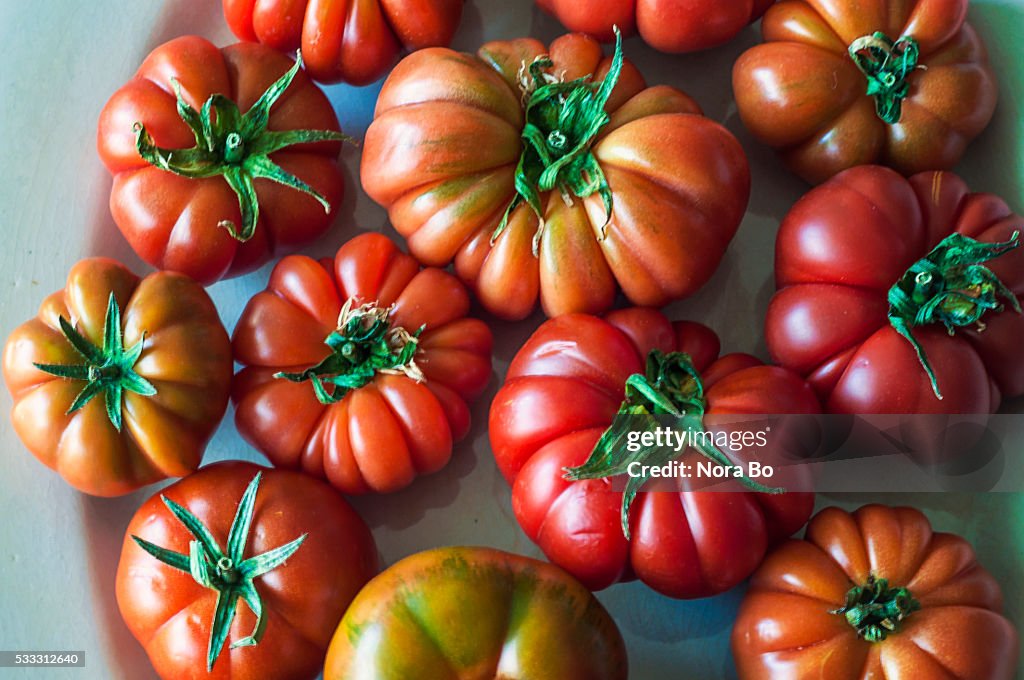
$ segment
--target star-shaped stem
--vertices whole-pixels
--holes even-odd
[[[877,32],[871,35],[859,38],[850,45],[848,51],[851,58],[867,80],[866,94],[875,98],[876,112],[880,119],[889,124],[895,124],[900,121],[902,114],[902,103],[909,93],[909,76],[915,69],[924,67],[918,65],[920,53],[918,42],[912,37],[906,35],[894,41],[883,33]]]

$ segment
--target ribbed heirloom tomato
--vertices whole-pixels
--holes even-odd
[[[403,559],[371,581],[356,597],[339,626],[329,647],[323,680],[370,678],[377,680],[463,680],[491,678],[506,680],[623,680],[627,678],[626,649],[615,623],[595,597],[560,568],[532,559],[487,548],[450,547],[425,551]]]
[[[370,530],[338,493],[321,481],[296,472],[267,469],[244,461],[215,463],[164,489],[141,506],[128,525],[117,572],[116,593],[119,609],[129,629],[145,649],[157,673],[165,680],[312,680],[318,676],[332,633],[356,593],[378,571],[377,552]]]
[[[402,60],[384,83],[363,147],[361,177],[366,193],[387,209],[393,225],[407,239],[411,253],[428,266],[444,266],[452,262],[459,277],[472,286],[486,309],[506,319],[524,319],[540,301],[548,315],[576,312],[600,313],[611,307],[619,287],[633,303],[658,306],[693,293],[712,276],[744,213],[749,195],[749,168],[742,148],[728,130],[700,115],[699,107],[684,93],[666,86],[647,87],[634,65],[622,59],[620,44],[609,58],[593,38],[571,33],[546,46],[532,38],[486,43],[475,56],[438,48],[419,51]]]
[[[731,40],[746,26],[760,17],[775,0],[732,0],[726,3],[719,0],[537,0],[537,5],[553,15],[570,30],[585,33],[603,41],[613,40],[616,25],[627,36],[638,32],[646,43],[659,51],[671,53],[690,52],[715,47]]]
[[[186,273],[204,285],[257,268],[275,255],[295,250],[325,232],[342,200],[344,185],[337,159],[343,137],[330,102],[297,64],[268,47],[243,43],[220,49],[198,36],[184,36],[160,45],[147,57],[133,78],[110,98],[100,116],[97,143],[100,157],[114,178],[110,206],[115,222],[138,256],[155,267]]]
[[[1024,293],[1024,248],[1019,247],[1024,220],[995,195],[971,192],[962,179],[948,172],[921,173],[907,180],[887,168],[868,166],[847,170],[803,197],[785,218],[779,230],[776,253],[776,280],[779,289],[770,303],[765,325],[769,352],[777,362],[806,376],[830,412],[897,414],[936,413],[988,413],[997,410],[1002,399],[1024,394],[1024,363],[1019,352],[1024,326],[1018,300]]]
[[[579,314],[557,317],[544,323],[517,353],[490,410],[490,440],[500,471],[513,486],[512,507],[522,528],[552,561],[595,590],[637,577],[660,593],[679,598],[704,597],[731,589],[754,571],[769,547],[802,527],[813,509],[813,494],[698,491],[640,491],[632,505],[589,457],[623,460],[626,450],[605,444],[616,439],[613,425],[617,415],[664,414],[685,417],[695,431],[702,431],[704,416],[817,413],[821,410],[810,386],[786,369],[766,366],[748,354],[719,355],[719,339],[710,329],[692,322],[671,322],[661,313],[652,309],[633,308],[609,313],[603,318]],[[706,458],[724,462],[723,451],[706,448],[678,454],[689,465]],[[572,467],[578,482],[563,478],[564,469]]]
[[[288,256],[273,269],[267,289],[250,299],[236,327],[233,340],[235,359],[244,366],[235,379],[236,424],[241,435],[279,466],[297,468],[325,478],[345,493],[390,492],[408,485],[416,476],[440,470],[450,459],[453,443],[466,435],[471,421],[467,402],[480,394],[491,376],[492,333],[482,321],[468,317],[470,302],[465,288],[454,276],[435,268],[423,269],[384,235],[365,233],[344,244],[332,261],[319,262],[303,256]]]
[[[101,496],[121,495],[167,477],[184,476],[199,466],[207,443],[220,422],[227,405],[232,371],[230,340],[209,297],[200,285],[180,274],[159,272],[140,278],[116,261],[103,258],[82,259],[69,272],[65,288],[44,299],[35,318],[14,329],[3,350],[3,375],[13,398],[12,421],[15,430],[31,453],[80,491]]]
[[[996,105],[998,89],[982,40],[966,20],[968,0],[783,0],[769,9],[761,24],[766,42],[745,52],[733,67],[733,87],[741,119],[756,138],[777,149],[790,169],[814,185],[845,169],[862,164],[884,164],[908,175],[923,171],[952,169],[970,142],[988,125]]]
[[[356,85],[365,85],[380,78],[393,63],[402,49],[410,51],[435,46],[448,46],[460,21],[464,0],[222,0],[225,17],[234,34],[245,41],[257,41],[279,50],[290,52],[300,48],[310,74],[321,83],[343,81]]]
[[[769,556],[753,578],[732,632],[732,647],[740,680],[897,680],[1010,680],[1015,677],[1020,640],[1014,627],[1002,614],[1003,598],[999,584],[977,561],[972,547],[960,536],[934,532],[927,518],[916,509],[868,505],[851,514],[837,508],[825,508],[809,522],[805,540],[790,540]]]

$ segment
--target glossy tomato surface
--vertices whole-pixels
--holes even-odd
[[[319,192],[331,208],[327,209],[312,196],[262,177],[253,181],[260,212],[252,237],[245,241],[236,240],[221,223],[242,223],[238,198],[223,176],[192,178],[169,172],[146,161],[137,151],[134,124],[141,122],[157,146],[173,149],[194,147],[197,139],[178,113],[173,83],[178,82],[184,100],[198,111],[212,95],[221,95],[236,103],[242,114],[248,111],[268,87],[292,67],[293,61],[265,46],[243,43],[220,49],[201,37],[185,36],[160,45],[146,58],[133,78],[112,96],[101,113],[97,141],[100,158],[114,178],[109,205],[116,224],[137,254],[154,267],[186,273],[205,285],[222,278],[244,274],[277,256],[309,243],[326,231],[344,194],[343,176],[337,162],[341,142],[330,141],[292,146],[269,155],[272,161]],[[270,110],[268,126],[271,131],[306,130],[340,130],[330,102],[301,69]]]
[[[613,27],[618,27],[627,36],[638,32],[645,42],[659,51],[671,53],[691,52],[718,46],[732,39],[746,26],[760,17],[775,0],[734,0],[728,3],[717,0],[537,0],[537,5],[553,15],[570,30],[585,33],[603,41],[613,40]]]
[[[545,224],[525,202],[512,211],[504,228],[496,235],[507,209],[516,198],[515,176],[523,152],[524,89],[536,92],[525,80],[531,64],[547,54],[553,63],[538,78],[566,82],[579,78],[602,82],[614,62],[591,37],[571,33],[546,46],[533,38],[486,43],[475,56],[444,49],[421,50],[401,61],[384,84],[362,149],[361,180],[368,195],[387,209],[393,226],[407,239],[411,253],[430,267],[452,264],[459,277],[472,287],[487,310],[505,319],[522,319],[540,303],[549,316],[573,312],[601,313],[611,307],[619,288],[635,304],[659,306],[697,291],[715,271],[744,213],[749,195],[749,169],[743,150],[729,131],[701,115],[697,104],[684,93],[667,86],[647,87],[640,72],[626,60],[604,107],[611,119],[598,130],[589,151],[607,181],[613,206],[609,221],[604,201],[597,192],[581,199],[555,189],[538,195]]]
[[[196,468],[226,409],[232,370],[230,341],[211,300],[203,288],[184,275],[161,271],[141,278],[116,261],[103,258],[81,260],[69,272],[65,288],[43,299],[36,317],[16,328],[7,339],[3,356],[3,375],[14,401],[11,416],[15,431],[32,454],[80,491],[99,496],[121,495],[164,478],[184,476]],[[108,306],[112,294],[119,308],[121,338],[126,348],[142,343],[141,352],[132,369],[155,388],[153,396],[124,391],[120,407],[122,423],[119,431],[105,409],[105,396],[101,393],[73,413],[68,412],[85,386],[86,380],[66,379],[42,371],[35,364],[81,365],[86,361],[61,329],[61,317],[96,347],[103,347]]]
[[[339,625],[329,649],[323,679],[373,678],[377,680],[459,680],[473,678],[498,678],[510,680],[625,680],[627,676],[626,650],[618,628],[601,604],[577,581],[557,567],[533,559],[488,548],[451,547],[428,550],[403,559],[371,581],[357,596]]]
[[[492,333],[482,321],[469,317],[469,293],[455,277],[438,269],[421,267],[384,235],[366,233],[344,244],[334,259],[321,262],[302,256],[290,256],[280,261],[271,274],[267,289],[250,299],[236,327],[233,340],[235,359],[244,366],[235,378],[233,392],[237,430],[279,467],[297,468],[326,479],[346,493],[391,492],[408,485],[415,477],[437,471],[449,461],[454,443],[466,436],[470,423],[468,403],[484,389],[491,375]],[[301,371],[317,364],[332,352],[324,340],[337,330],[341,308],[349,301],[391,309],[389,324],[412,333],[422,328],[414,361],[422,372],[420,381],[402,373],[377,372],[367,384],[350,390],[336,403],[322,404],[309,382],[294,382],[274,376],[280,372]]]
[[[733,88],[742,122],[759,140],[777,149],[787,166],[814,185],[849,167],[866,164],[884,164],[906,175],[932,170],[949,170],[958,162],[968,144],[986,127],[992,117],[998,96],[997,78],[990,67],[984,42],[966,20],[968,0],[837,0],[785,0],[771,7],[761,21],[765,43],[744,52],[733,68]],[[874,98],[867,95],[868,81],[847,52],[857,39],[873,36],[878,31],[892,41],[908,37],[915,40],[920,54],[908,76],[899,80],[907,84],[900,115],[888,123],[879,116]],[[902,62],[899,54],[891,62]]]
[[[777,237],[776,274],[777,290],[766,316],[766,337],[770,353],[777,362],[808,377],[829,412],[890,414],[995,412],[1003,399],[1024,394],[1024,363],[1018,353],[1024,333],[1024,318],[1010,309],[988,311],[981,320],[985,328],[963,327],[951,335],[940,323],[914,329],[932,367],[943,398],[939,400],[911,344],[890,326],[888,291],[913,264],[954,231],[985,243],[1006,242],[1017,232],[1024,232],[1024,221],[997,196],[971,192],[961,177],[945,172],[920,173],[906,180],[890,169],[872,166],[849,170],[808,193],[785,217]],[[1017,297],[1024,295],[1024,249],[1017,248],[985,263]]]
[[[213,464],[166,488],[142,505],[128,525],[117,572],[116,595],[121,614],[135,638],[144,646],[157,673],[166,680],[313,680],[319,672],[332,634],[347,607],[361,587],[378,571],[377,552],[368,527],[337,492],[321,481],[296,472],[267,469],[247,462],[231,461]],[[219,545],[224,546],[245,489],[259,471],[262,475],[244,555],[262,554],[307,534],[305,540],[285,563],[254,581],[263,602],[266,631],[259,644],[229,649],[230,644],[249,636],[257,619],[241,600],[237,603],[226,646],[211,671],[207,672],[207,653],[218,592],[197,583],[190,574],[164,564],[138,546],[132,535],[186,556],[194,537],[160,499],[162,495],[187,509],[206,526]]]
[[[610,478],[571,482],[564,480],[562,469],[583,464],[622,404],[626,379],[643,371],[649,351],[686,352],[704,379],[707,413],[758,414],[817,413],[821,409],[811,388],[789,370],[766,366],[750,355],[719,355],[719,339],[710,329],[692,322],[670,322],[660,311],[633,308],[613,312],[602,318],[585,315],[567,315],[547,321],[529,339],[510,365],[505,382],[492,403],[489,435],[498,466],[513,488],[512,506],[520,526],[554,563],[569,571],[591,589],[603,589],[619,581],[638,578],[661,593],[678,598],[706,597],[735,587],[759,565],[767,549],[803,526],[813,509],[813,493],[768,494],[740,492],[639,492],[630,513],[631,539],[625,538],[620,522],[621,491],[613,489]]]
[[[1003,598],[999,584],[977,561],[972,546],[959,536],[934,532],[927,518],[918,509],[867,505],[852,513],[833,507],[822,510],[809,522],[805,540],[789,540],[770,555],[754,576],[733,629],[732,647],[740,680],[812,679],[847,680],[934,680],[961,679],[1010,680],[1014,678],[1020,643],[1014,626],[1002,615]],[[847,592],[871,580],[885,579],[889,588],[904,588],[919,606],[894,626],[884,639],[872,642],[860,637],[844,615],[835,612],[847,605]]]
[[[380,78],[394,62],[400,51],[448,45],[461,19],[463,0],[223,0],[224,15],[232,31],[242,40],[257,41],[279,50],[290,52],[300,48],[310,74],[321,83],[343,81],[356,85],[365,85]]]

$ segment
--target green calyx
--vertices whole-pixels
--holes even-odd
[[[951,336],[957,328],[974,325],[981,331],[986,329],[981,317],[988,311],[1001,312],[1008,303],[1015,312],[1022,312],[1017,298],[984,263],[1020,247],[1020,234],[1015,232],[1009,241],[998,243],[983,243],[955,232],[944,239],[926,256],[912,265],[888,293],[889,310],[888,317],[893,328],[911,343],[937,397],[943,399],[934,372],[922,347],[912,333],[913,328],[938,323],[945,326]]]
[[[628,436],[643,427],[645,431],[654,431],[660,426],[655,416],[672,416],[679,420],[675,427],[686,433],[687,440],[694,449],[714,463],[730,467],[735,465],[715,444],[703,424],[706,407],[703,383],[689,356],[681,352],[664,353],[656,349],[648,354],[645,374],[633,374],[626,381],[625,396],[614,422],[602,435],[587,460],[582,465],[564,470],[564,478],[571,481],[605,478],[628,473],[631,464],[638,463],[642,466],[660,467],[681,455],[670,447],[640,447],[633,453],[627,449]],[[624,536],[630,537],[629,510],[639,490],[651,477],[647,475],[628,475],[623,497],[620,518]],[[753,491],[774,494],[784,493],[784,489],[764,486],[745,476],[738,478],[744,486]]]
[[[339,316],[338,328],[324,340],[332,352],[318,364],[298,373],[278,372],[274,377],[296,382],[311,381],[318,400],[324,404],[331,404],[341,400],[351,390],[357,389],[371,382],[378,373],[404,375],[419,382],[425,381],[425,377],[415,362],[419,338],[425,327],[421,327],[413,333],[392,324],[390,318],[391,308],[381,308],[372,303],[355,306],[353,299],[349,299],[343,307]]]
[[[877,32],[872,35],[859,38],[850,45],[848,51],[851,58],[867,80],[866,94],[875,98],[876,110],[878,117],[888,124],[898,123],[902,114],[902,103],[909,92],[909,76],[917,68],[925,68],[918,65],[920,54],[919,46],[916,40],[908,35],[894,41],[883,33]]]
[[[253,517],[256,497],[262,473],[257,473],[244,492],[229,532],[226,551],[222,550],[206,526],[188,510],[165,496],[160,496],[165,505],[196,539],[191,541],[188,555],[170,551],[133,535],[132,539],[145,551],[165,564],[191,575],[196,582],[218,593],[208,649],[207,670],[211,671],[227,639],[239,599],[243,599],[257,619],[253,632],[248,636],[231,644],[231,649],[259,644],[265,631],[266,624],[262,599],[253,580],[284,564],[298,549],[306,538],[306,533],[285,545],[246,559],[244,553]]]
[[[845,606],[830,613],[843,616],[846,620],[857,632],[859,637],[870,642],[882,642],[891,634],[898,632],[900,623],[912,613],[921,609],[921,605],[906,588],[890,588],[887,579],[876,579],[872,574],[864,586],[855,586],[847,592]]]
[[[190,178],[222,176],[237,196],[242,219],[240,230],[233,222],[226,220],[219,223],[236,239],[245,242],[254,235],[260,209],[254,182],[257,178],[268,179],[312,196],[329,212],[330,207],[326,199],[304,181],[283,169],[270,159],[269,155],[292,145],[328,141],[352,141],[349,137],[339,132],[322,130],[300,130],[272,131],[267,129],[271,108],[292,82],[302,65],[300,54],[293,67],[267,89],[248,111],[242,114],[235,102],[220,94],[213,94],[198,112],[184,100],[178,80],[171,80],[177,99],[178,114],[194,133],[196,145],[189,149],[170,149],[157,147],[143,124],[135,122],[136,147],[141,157],[154,166]]]
[[[103,348],[97,347],[74,328],[68,320],[61,316],[59,322],[61,330],[72,347],[86,362],[82,364],[50,364],[34,363],[35,368],[61,378],[82,381],[86,383],[66,412],[70,414],[82,408],[98,395],[103,393],[108,418],[117,431],[121,431],[123,395],[126,390],[145,396],[153,396],[158,392],[151,383],[133,370],[143,350],[145,335],[131,347],[124,348],[121,324],[121,313],[115,297],[111,291],[108,301],[104,325]]]
[[[584,198],[598,192],[602,199],[606,213],[605,227],[610,220],[613,208],[612,192],[601,168],[590,149],[599,132],[610,120],[605,106],[618,80],[623,64],[621,34],[615,26],[616,41],[613,59],[606,77],[599,83],[591,82],[586,77],[562,83],[545,70],[553,66],[552,60],[546,56],[537,59],[528,66],[529,78],[524,84],[526,94],[525,125],[521,134],[523,149],[515,176],[516,195],[506,210],[491,240],[492,244],[505,229],[512,213],[524,201],[538,217],[540,224],[533,240],[533,254],[537,256],[544,226],[544,209],[541,203],[541,194],[557,189],[567,203],[571,204],[573,196]]]

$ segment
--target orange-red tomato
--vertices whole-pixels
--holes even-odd
[[[407,239],[411,253],[429,267],[451,264],[490,312],[507,319],[524,319],[540,302],[548,316],[574,312],[600,313],[610,308],[619,289],[635,304],[660,306],[693,293],[712,276],[738,226],[749,198],[749,168],[741,146],[726,129],[702,116],[696,103],[682,92],[666,86],[648,87],[632,63],[605,56],[597,41],[577,33],[557,38],[549,47],[530,38],[484,44],[475,56],[438,48],[419,51],[402,60],[384,83],[363,147],[361,177],[366,193],[387,209],[393,225]]]
[[[97,141],[100,157],[114,178],[110,206],[115,222],[138,256],[155,267],[185,273],[204,284],[253,270],[273,257],[307,244],[327,230],[344,195],[343,175],[336,161],[340,150],[338,119],[327,99],[300,69],[261,121],[249,121],[261,107],[254,106],[266,90],[294,66],[290,59],[265,46],[243,43],[219,49],[201,37],[185,36],[159,46],[147,57],[133,78],[111,97],[100,116]],[[175,94],[176,83],[184,102],[199,117],[207,100],[218,94],[209,138],[212,148],[208,153],[186,155],[183,150],[197,146],[200,136],[183,120]],[[319,200],[305,191],[266,178],[274,172],[272,165],[306,185],[319,195]],[[160,158],[144,159],[139,148],[147,144],[165,149],[164,161],[179,168],[175,173],[164,169]],[[252,216],[240,207],[240,199],[226,177],[230,174],[259,212]],[[291,143],[308,137],[309,131],[319,131],[317,143]],[[230,134],[242,145],[229,151]],[[290,135],[292,141],[283,147],[275,146]]]
[[[486,678],[528,680],[624,680],[627,676],[626,648],[615,623],[595,597],[561,569],[532,559],[487,548],[448,547],[425,551],[403,559],[372,580],[357,596],[339,625],[330,646],[324,670],[324,680],[371,678],[378,680],[446,680]]]
[[[407,486],[416,476],[437,471],[449,461],[453,444],[468,433],[470,418],[467,402],[482,392],[491,374],[492,334],[484,322],[468,317],[470,301],[464,286],[452,275],[434,268],[423,269],[381,234],[363,234],[343,245],[332,263],[295,255],[282,259],[273,270],[267,289],[250,299],[236,327],[233,341],[236,360],[244,366],[235,379],[236,424],[241,435],[279,466],[298,468],[325,478],[345,493],[388,492]],[[370,324],[378,324],[373,338],[363,337]],[[374,364],[372,356],[396,352]]]
[[[977,561],[972,547],[960,536],[934,532],[927,518],[916,509],[868,505],[851,514],[837,508],[827,508],[810,520],[805,540],[790,540],[769,556],[753,578],[732,632],[732,648],[740,680],[862,680],[881,678],[1011,680],[1016,672],[1020,641],[1013,625],[1001,615],[1003,600],[999,584]]]
[[[65,288],[45,298],[36,317],[15,329],[4,346],[3,375],[14,402],[11,416],[15,430],[32,454],[80,491],[101,496],[121,495],[164,478],[183,476],[195,469],[227,406],[232,370],[230,340],[207,293],[186,275],[158,271],[141,279],[116,261],[102,258],[82,259],[70,270]],[[123,351],[108,345],[116,341]],[[82,407],[82,398],[93,395]]]
[[[536,0],[539,6],[553,15],[570,30],[589,34],[602,41],[610,41],[614,38],[613,27],[617,27],[627,35],[638,33],[647,44],[660,51],[671,53],[691,52],[715,47],[731,40],[746,26],[760,17],[775,0],[732,0],[725,2],[718,0]]]
[[[783,0],[769,9],[761,24],[766,42],[745,52],[733,67],[733,85],[739,112],[746,127],[761,141],[777,149],[788,167],[810,183],[820,183],[842,170],[862,164],[886,164],[906,175],[924,171],[952,169],[969,143],[990,123],[999,93],[982,40],[965,20],[969,0]]]
[[[401,50],[413,51],[427,47],[448,46],[461,19],[463,0],[222,0],[227,24],[240,39],[260,42],[276,49],[290,52],[300,48],[310,74],[321,83],[343,81],[357,85],[367,84],[380,78],[393,63]]]
[[[364,522],[336,491],[323,482],[292,471],[275,470],[239,461],[214,463],[160,491],[141,506],[127,527],[116,578],[116,594],[119,610],[132,634],[142,643],[157,673],[165,680],[312,680],[318,676],[332,635],[347,606],[379,568],[374,539]],[[226,589],[244,578],[244,562],[207,564],[213,587],[202,586],[188,571],[169,566],[142,548],[136,538],[187,558],[197,538],[170,509],[164,498],[181,505],[205,526],[217,547],[229,554],[229,536],[245,490],[258,472],[262,477],[253,502],[251,523],[238,548],[245,559],[264,554],[301,539],[301,543],[283,563],[251,580],[262,606],[265,628],[257,644],[230,647],[254,633],[257,618],[246,602]],[[211,631],[219,600],[229,600],[235,615],[229,620],[226,641],[208,672]]]

